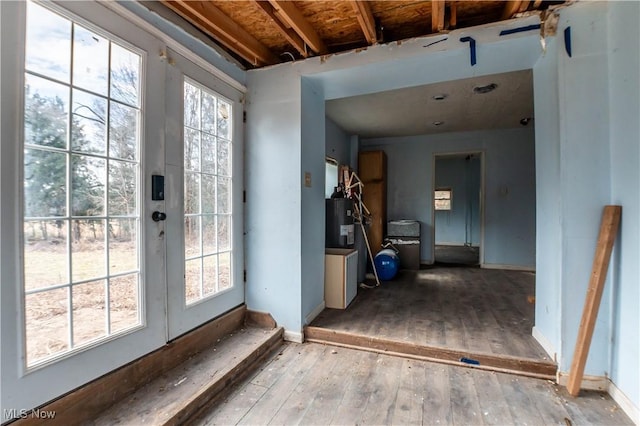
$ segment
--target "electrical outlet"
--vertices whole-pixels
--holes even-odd
[[[312,180],[311,173],[309,172],[305,172],[304,179],[305,183],[305,187],[311,187],[312,185]]]

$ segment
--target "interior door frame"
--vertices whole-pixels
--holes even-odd
[[[485,179],[486,175],[485,170],[485,150],[462,150],[464,151],[442,152],[434,152],[432,155],[431,180],[431,193],[430,197],[431,209],[431,222],[433,225],[431,228],[431,264],[435,264],[436,228],[435,216],[436,212],[434,202],[434,192],[436,189],[436,160],[440,157],[462,157],[468,155],[478,155],[480,158],[480,209],[479,213],[480,231],[479,258],[478,263],[481,268],[484,264],[485,227]]]
[[[245,292],[243,275],[244,265],[244,241],[243,230],[244,226],[243,181],[243,93],[219,79],[189,59],[168,48],[168,64],[166,78],[166,162],[165,193],[167,218],[166,222],[167,254],[167,342],[172,340],[206,322],[244,303]],[[185,76],[214,91],[232,104],[233,129],[232,152],[232,258],[233,262],[232,273],[234,287],[223,291],[186,307],[184,292],[184,227],[183,210],[184,200],[183,181],[184,177],[183,142],[183,84]]]

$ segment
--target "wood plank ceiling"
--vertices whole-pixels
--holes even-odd
[[[480,25],[511,18],[527,11],[544,10],[551,4],[563,3],[565,1],[536,1],[442,0],[416,1],[412,0],[388,1],[334,0],[319,1],[261,0],[217,1],[161,0],[162,4],[183,18],[190,24],[219,44],[247,68],[255,68],[319,55],[332,54],[365,47],[379,43],[387,43],[429,34],[446,32],[453,29]]]

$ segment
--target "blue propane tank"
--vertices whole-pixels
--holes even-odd
[[[393,279],[396,275],[398,271],[400,262],[399,258],[394,250],[390,249],[383,249],[375,256],[374,261],[377,272],[379,279],[385,281]]]

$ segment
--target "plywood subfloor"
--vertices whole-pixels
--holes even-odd
[[[395,279],[372,289],[358,289],[358,295],[346,310],[326,309],[312,322],[312,326],[422,345],[447,348],[478,353],[551,361],[546,353],[531,335],[534,322],[534,306],[530,297],[534,295],[535,274],[526,272],[454,267],[434,267],[417,271],[401,271]]]
[[[606,393],[583,392],[579,398],[571,398],[564,389],[548,381],[458,367],[312,343],[298,344],[288,343],[262,367],[240,385],[229,391],[228,397],[207,408],[198,421],[191,423],[200,425],[233,424],[263,425],[270,424],[304,425],[391,424],[403,425],[416,424],[503,424],[622,425],[633,424],[619,407]]]

